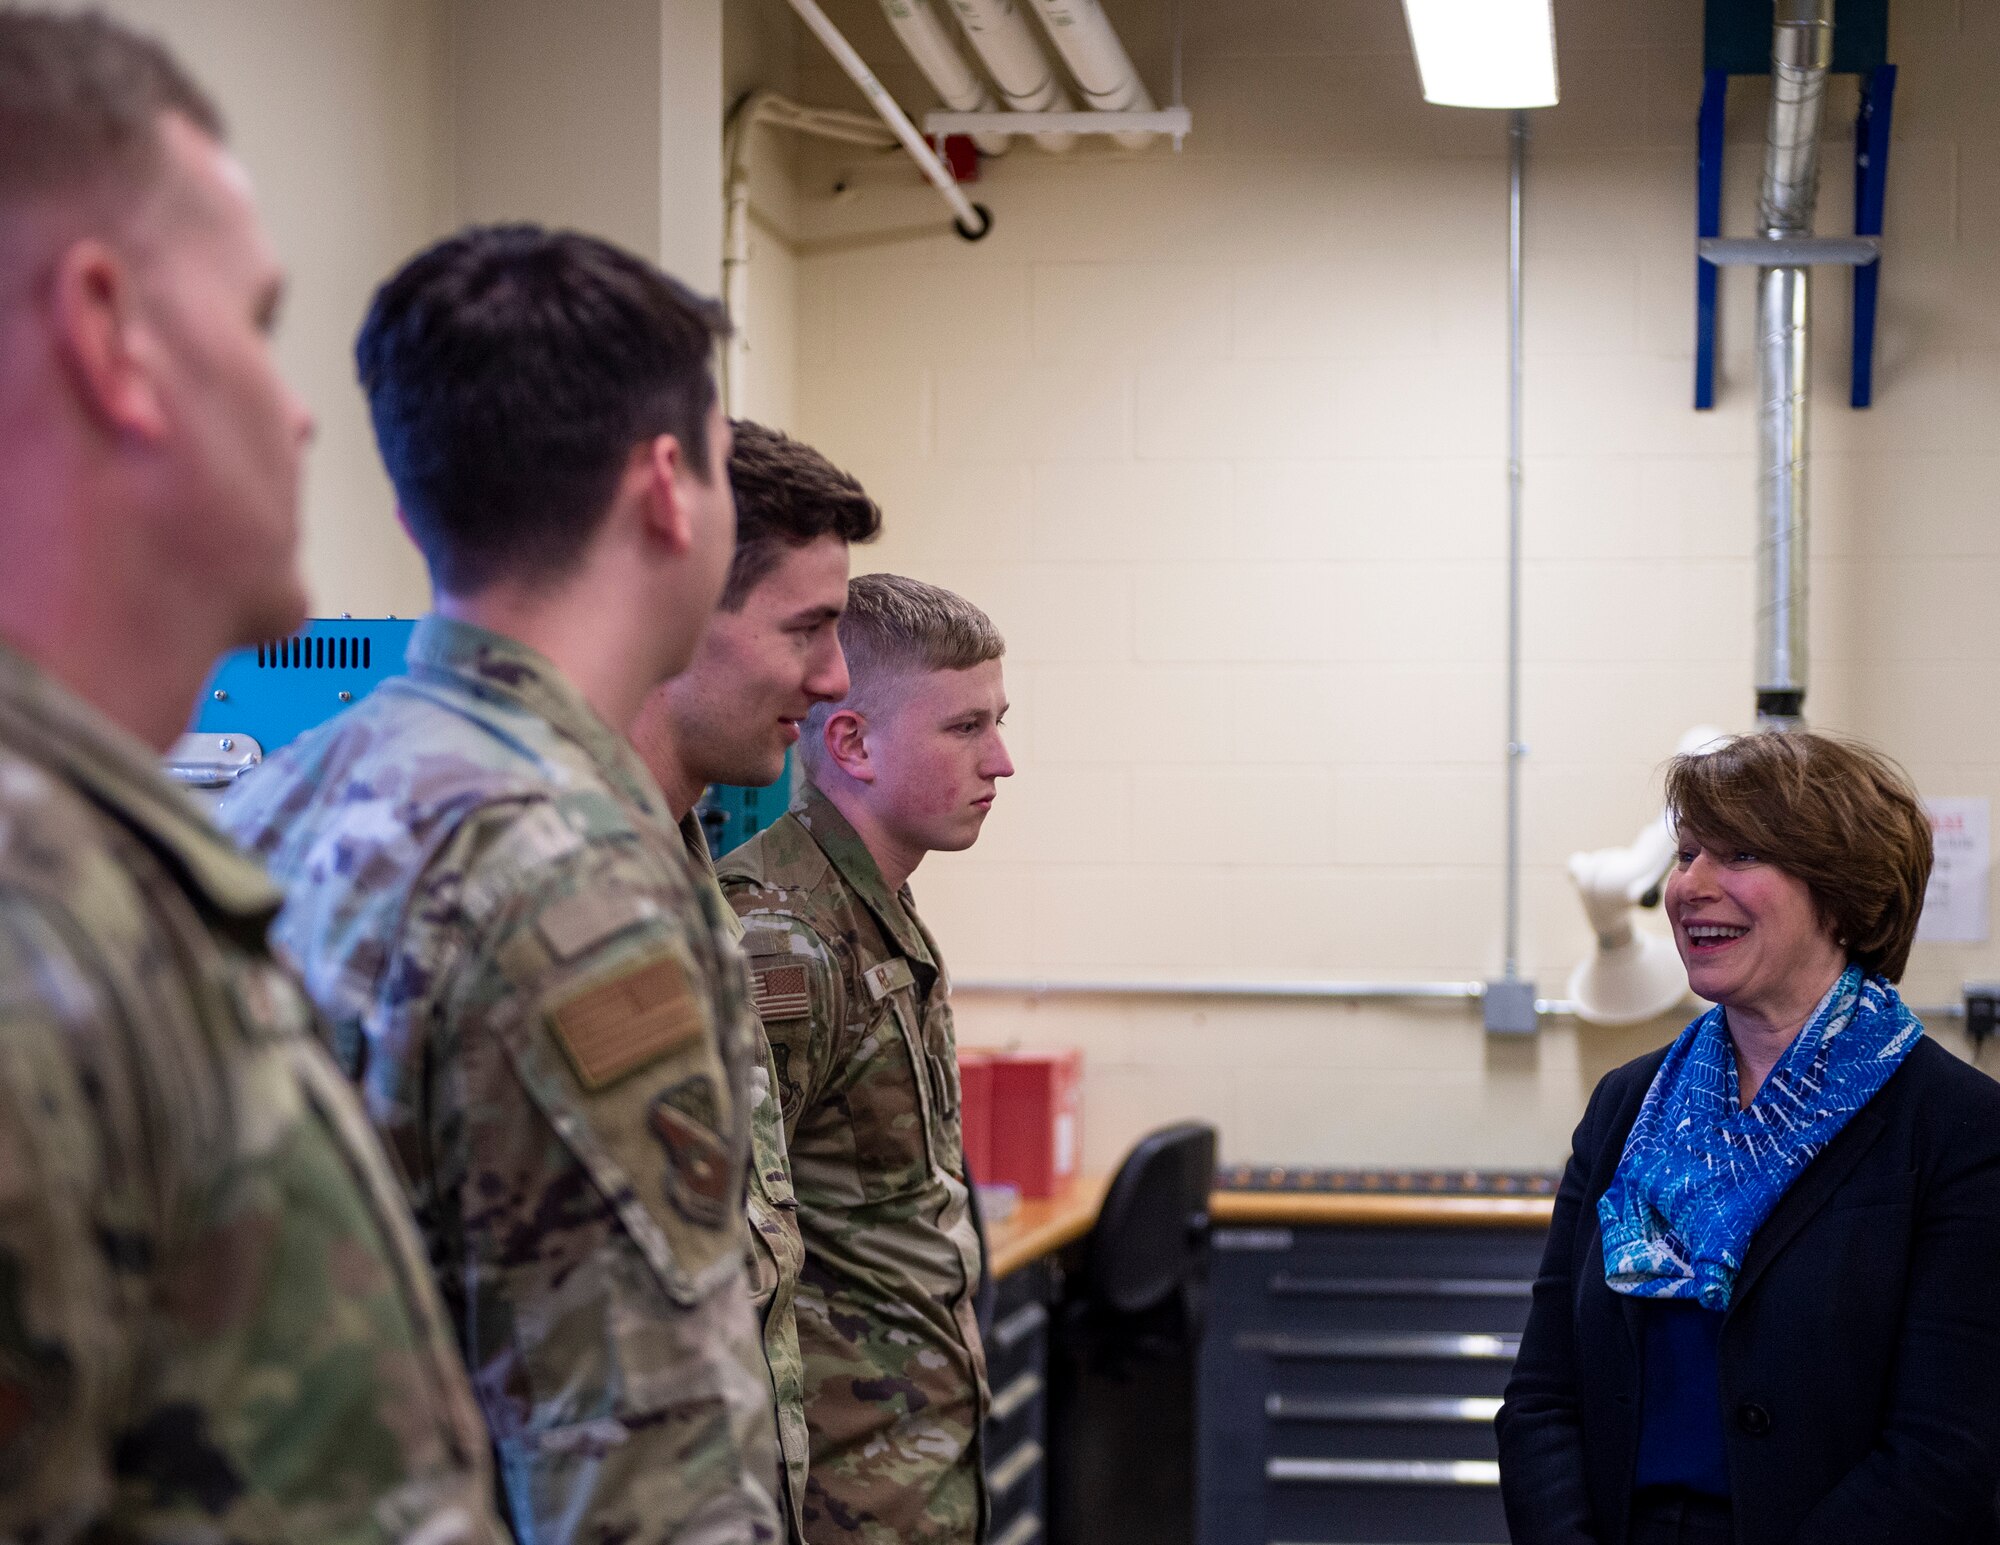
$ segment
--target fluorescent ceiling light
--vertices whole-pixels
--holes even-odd
[[[1435,104],[1483,108],[1529,108],[1555,105],[1558,99],[1552,0],[1403,0],[1426,100]]]

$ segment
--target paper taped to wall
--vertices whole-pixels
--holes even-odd
[[[1990,800],[1985,797],[1936,797],[1923,800],[1932,825],[1936,856],[1916,937],[1923,942],[1985,942],[1989,936]]]

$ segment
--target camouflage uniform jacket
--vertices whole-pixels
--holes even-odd
[[[409,673],[274,757],[223,801],[224,824],[271,864],[288,897],[275,933],[330,1022],[337,1058],[360,1083],[369,1112],[398,1153],[497,1449],[511,1516],[524,1545],[577,1541],[717,1545],[776,1540],[774,1427],[744,1275],[749,1078],[755,1034],[740,954],[713,899],[691,882],[679,833],[643,763],[540,654],[488,631],[431,616],[412,635]]]
[[[748,1263],[753,1303],[763,1323],[763,1361],[759,1371],[769,1374],[774,1399],[782,1469],[779,1499],[791,1545],[804,1545],[799,1525],[804,1503],[809,1451],[803,1396],[803,1378],[794,1307],[804,1256],[771,1051],[760,1029],[756,1037],[758,1061],[752,1072],[751,1157],[748,1216],[752,1241]],[[694,881],[709,892],[740,942],[742,926],[723,898],[700,818],[692,812],[680,823]]]
[[[965,1185],[956,1055],[946,974],[936,944],[918,919],[907,887],[892,896],[859,836],[828,800],[809,785],[786,817],[723,860],[721,882],[744,925],[758,1011],[773,1049],[807,1259],[796,1308],[812,1446],[803,1532],[816,1545],[966,1545],[984,1533],[986,1503],[979,1438],[987,1404],[983,1355],[973,1309],[982,1253]]]
[[[154,755],[10,651],[0,646],[0,1537],[10,1540],[269,1545],[307,1540],[499,1545],[486,1440],[396,1179],[348,1086],[319,1047],[306,998],[274,961],[265,938],[279,895],[160,772]]]

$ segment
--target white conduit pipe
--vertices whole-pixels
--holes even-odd
[[[935,152],[844,36],[838,31],[815,0],[789,0],[794,10],[827,48],[952,210],[956,232],[967,241],[981,240],[991,229],[991,213],[970,202]]]
[[[1091,108],[1102,111],[1151,112],[1156,106],[1098,0],[1031,0],[1051,38]],[[1144,149],[1156,136],[1144,131],[1113,134],[1114,141],[1127,148]]]
[[[1055,70],[1015,0],[949,0],[969,40],[988,69],[1010,109],[1023,112],[1064,112],[1074,108]],[[1037,133],[1035,140],[1045,151],[1060,152],[1073,148],[1077,138],[1073,133]]]
[[[881,8],[908,54],[949,110],[970,112],[999,110],[998,101],[964,58],[929,0],[881,0]],[[1011,144],[1007,135],[984,134],[972,137],[983,155],[1003,155]]]
[[[1478,1001],[1486,991],[1482,982],[1205,981],[1141,980],[1053,980],[953,979],[954,993],[1018,994],[1037,997],[1052,995],[1246,999],[1291,999],[1357,1001]]]
[[[731,113],[725,131],[725,213],[722,289],[724,306],[733,327],[723,350],[722,389],[725,412],[732,418],[744,417],[749,355],[753,346],[749,324],[750,224],[750,155],[756,126],[768,124],[828,139],[882,149],[894,148],[897,137],[875,117],[841,110],[806,106],[762,88],[747,95]]]

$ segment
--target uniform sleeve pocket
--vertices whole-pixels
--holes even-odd
[[[655,948],[541,996],[503,1020],[502,1041],[508,1061],[545,1125],[515,1132],[495,1121],[474,1137],[472,1190],[502,1199],[512,1237],[553,1262],[576,1257],[558,1238],[572,1217],[586,1235],[605,1208],[672,1298],[691,1306],[742,1265],[748,1127],[731,1089],[707,1014],[690,989],[686,965],[671,948]],[[575,1192],[586,1181],[603,1206],[590,1206]]]

